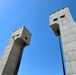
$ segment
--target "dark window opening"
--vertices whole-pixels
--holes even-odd
[[[57,29],[57,34],[60,35],[60,31],[58,30]]]
[[[29,38],[25,37],[26,40]]]
[[[65,16],[66,15],[62,15],[61,17],[60,15],[60,18],[64,18]]]
[[[57,21],[58,19],[59,18],[55,18],[54,20],[53,18],[53,21]]]
[[[19,34],[16,35],[19,36]]]
[[[23,46],[27,44],[23,43]]]

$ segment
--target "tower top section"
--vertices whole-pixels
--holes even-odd
[[[57,10],[57,11],[50,14],[51,15],[55,14],[56,13],[66,9],[66,8],[70,8],[68,6],[64,6],[66,7],[59,9],[61,10]]]
[[[68,5],[67,7],[63,8],[62,9],[55,12],[49,15],[50,21],[50,26],[54,32],[56,36],[59,36],[60,35],[59,31],[60,33],[60,27],[59,29],[60,25],[70,24],[68,23],[73,22],[75,23],[70,13]]]
[[[29,45],[30,44],[31,34],[23,25],[22,27],[18,28],[18,29],[13,31],[12,36],[12,38],[18,42],[18,43],[21,42],[19,43],[24,43],[25,45]]]

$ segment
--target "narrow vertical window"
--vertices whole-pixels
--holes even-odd
[[[61,17],[60,15],[60,18],[64,18],[65,16],[66,15],[62,15]]]
[[[19,36],[19,34],[16,35]]]
[[[25,39],[27,40],[28,39],[25,35]]]
[[[55,18],[54,20],[53,18],[53,21],[57,21],[58,19],[59,18]]]

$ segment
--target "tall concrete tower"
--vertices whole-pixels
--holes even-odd
[[[60,36],[61,34],[62,39],[62,43],[64,52],[64,56],[65,58],[67,71],[68,75],[76,75],[76,24],[73,19],[71,15],[68,7],[66,7],[62,9],[57,11],[58,12],[55,12],[51,14],[50,15],[50,26],[54,32],[56,36]]]
[[[0,59],[0,75],[17,75],[20,63],[23,51],[24,47],[29,45],[30,44],[31,34],[25,27],[22,27],[14,31],[8,43],[2,56]]]

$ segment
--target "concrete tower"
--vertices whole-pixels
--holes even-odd
[[[57,11],[58,12],[55,12],[51,14],[50,15],[50,26],[54,32],[56,36],[60,36],[61,34],[62,39],[62,43],[64,52],[64,56],[65,58],[67,71],[68,75],[76,75],[76,24],[73,19],[71,15],[68,7],[66,7],[62,9]]]
[[[30,44],[31,34],[25,27],[22,27],[14,31],[8,43],[2,56],[0,59],[0,75],[17,75],[20,63],[23,51],[24,47],[29,45]]]

